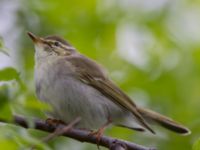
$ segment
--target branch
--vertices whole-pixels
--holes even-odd
[[[62,136],[69,137],[73,139],[77,140],[81,142],[86,142],[94,144],[98,144],[97,143],[101,146],[108,148],[111,150],[157,150],[154,148],[150,148],[142,146],[137,144],[122,140],[116,139],[110,137],[104,136],[101,137],[99,143],[95,135],[89,135],[90,133],[90,131],[88,131],[80,129],[70,128],[72,129],[68,130],[62,134]],[[34,122],[35,125],[34,128],[39,130],[44,131],[51,133],[53,133],[56,129],[56,127],[52,126],[51,126],[44,121],[36,119]],[[14,120],[12,123],[19,125],[25,128],[30,128],[25,118],[18,116],[14,116]],[[0,122],[2,122],[9,123],[5,121],[3,121],[5,120],[0,120]],[[63,124],[63,128],[65,127]]]

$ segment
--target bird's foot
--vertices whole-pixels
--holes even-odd
[[[99,148],[100,150],[99,146],[101,138],[103,135],[105,128],[106,127],[102,127],[100,128],[96,131],[91,131],[89,134],[89,136],[95,136],[96,138],[98,150]]]
[[[105,128],[102,127],[96,131],[91,131],[91,133],[89,133],[89,136],[96,136],[98,143],[99,143],[102,136],[104,132]]]
[[[66,125],[66,123],[64,121],[52,118],[47,118],[45,122],[47,124],[54,127],[58,127],[60,125]]]
[[[103,135],[105,129],[109,124],[110,126],[111,121],[112,122],[109,118],[108,121],[101,127],[96,131],[91,131],[91,133],[89,133],[89,136],[96,136],[97,145],[98,149],[100,149],[99,146],[101,138]]]

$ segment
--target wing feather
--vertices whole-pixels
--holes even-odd
[[[71,64],[76,67],[76,75],[77,73],[79,79],[83,82],[90,85],[96,89],[104,95],[110,100],[119,106],[131,112],[136,118],[141,125],[150,131],[150,132],[155,133],[151,128],[146,122],[142,116],[137,109],[137,108],[134,102],[121,90],[110,80],[109,80],[104,71],[102,71],[102,68],[95,62],[81,55],[78,56],[80,57],[71,57],[70,60]]]

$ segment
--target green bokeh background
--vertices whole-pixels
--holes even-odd
[[[31,118],[36,117],[45,118],[42,110],[51,109],[44,104],[40,103],[35,96],[34,89],[33,75],[34,61],[34,52],[33,45],[26,34],[29,30],[37,35],[44,36],[52,34],[60,35],[72,43],[80,52],[97,61],[106,67],[110,76],[138,105],[150,108],[171,117],[187,126],[191,129],[192,134],[188,136],[181,136],[170,132],[155,126],[153,128],[157,131],[157,135],[152,135],[149,133],[140,133],[133,131],[116,127],[110,128],[106,131],[106,135],[131,141],[142,145],[156,147],[161,150],[188,150],[192,149],[196,150],[200,149],[200,110],[200,34],[199,30],[200,22],[200,1],[177,0],[173,1],[167,0],[91,0],[85,1],[75,0],[71,1],[67,0],[10,0],[9,2],[5,0],[0,0],[1,7],[5,7],[8,5],[15,5],[13,29],[5,34],[0,35],[2,37],[0,49],[6,51],[3,55],[9,54],[9,59],[13,62],[11,66],[0,69],[0,118],[10,120],[13,112]],[[81,143],[67,138],[59,137],[45,144],[40,141],[47,134],[33,130],[27,130],[15,126],[2,124],[0,127],[0,149],[28,149],[32,145],[37,144],[39,149],[57,149],[61,150],[68,149],[76,150],[91,149],[96,149],[95,145],[85,143]],[[14,40],[15,45],[11,46],[8,40],[9,35],[17,37]]]

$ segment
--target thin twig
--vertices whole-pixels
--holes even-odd
[[[61,128],[59,123],[59,125],[58,125],[55,131],[51,133],[47,136],[42,139],[42,142],[47,142],[53,139],[58,136],[62,135],[63,134],[72,128],[77,124],[80,122],[81,118],[79,117],[77,118],[71,122],[67,125],[62,124]],[[30,150],[34,150],[36,147],[36,145],[32,146]]]
[[[99,145],[105,147],[110,148],[117,143],[122,143],[120,144],[126,147],[126,150],[157,150],[154,148],[150,148],[140,145],[126,141],[105,136],[102,136],[100,139]],[[97,137],[92,135],[89,136],[90,132],[90,131],[79,129],[72,128],[66,132],[65,132],[61,135],[64,136],[72,138],[77,140],[81,142],[86,142],[94,144],[97,144]],[[54,127],[50,127],[47,123],[46,125],[45,121],[39,120],[38,119],[34,121],[35,127],[33,128],[43,131],[49,132],[51,133],[53,132],[58,128]],[[29,128],[26,119],[23,117],[18,116],[14,116],[14,120],[13,123],[14,123],[21,126],[25,128]],[[1,121],[6,122],[4,121],[0,119]]]
[[[59,127],[59,125],[54,132],[50,134],[46,137],[43,139],[42,140],[43,142],[47,142],[52,139],[65,133],[69,131],[67,130],[69,130],[78,123],[80,122],[81,118],[79,117],[77,118],[70,123],[68,125]]]
[[[117,142],[113,142],[110,148],[110,150],[127,150],[126,144],[125,146],[123,143],[119,143],[116,141]],[[122,146],[122,144],[123,144],[123,145]]]

